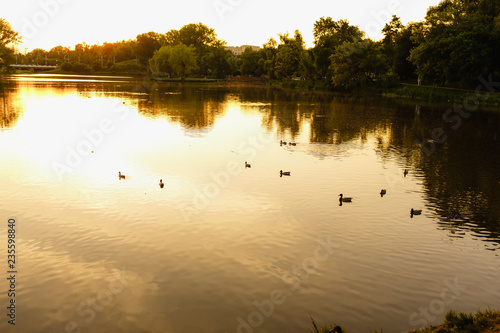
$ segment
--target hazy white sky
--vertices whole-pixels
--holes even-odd
[[[26,47],[30,50],[37,47],[48,49],[57,45],[72,46],[83,41],[92,44],[133,38],[140,33],[151,31],[165,32],[171,29],[178,29],[186,24],[201,22],[215,30],[219,38],[225,40],[228,45],[240,45],[244,44],[261,45],[271,37],[277,38],[277,34],[288,31],[292,34],[296,29],[300,30],[308,46],[312,46],[312,33],[314,22],[322,16],[329,16],[336,20],[346,19],[367,33],[368,37],[377,40],[381,38],[380,31],[393,14],[399,15],[404,23],[423,20],[428,7],[437,5],[441,0],[352,0],[348,1],[328,0],[310,0],[306,1],[286,0],[183,0],[177,1],[159,0],[21,0],[19,1],[3,1],[0,5],[0,16],[8,20],[16,31],[23,36],[24,43],[19,46],[21,50]]]

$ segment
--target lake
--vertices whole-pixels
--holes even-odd
[[[19,75],[2,78],[0,141],[0,200],[2,272],[15,271],[16,328],[24,332],[307,332],[312,329],[311,316],[319,326],[338,323],[351,332],[371,332],[382,327],[385,332],[400,332],[441,322],[448,310],[474,312],[479,309],[500,308],[500,113],[480,111],[466,112],[464,106],[422,104],[416,105],[375,97],[279,90],[271,88],[216,84],[153,83],[145,79],[122,77]],[[10,281],[4,278],[0,284],[1,332],[9,329]],[[8,221],[15,221],[15,267],[7,267]],[[421,215],[410,216],[410,209],[423,210]],[[339,203],[340,193],[353,201]]]

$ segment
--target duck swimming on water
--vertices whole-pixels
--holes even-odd
[[[118,174],[120,180],[121,179],[125,179],[126,177],[124,174],[123,176],[119,170],[119,176]]]
[[[339,198],[340,196],[339,201],[342,202],[352,202],[352,197],[344,197],[343,194],[339,194]]]
[[[159,184],[160,188],[163,188],[164,186],[164,182],[163,184],[162,180],[161,178]]]
[[[422,211],[423,210],[415,210],[412,208],[410,212],[410,216],[412,219],[414,215],[421,215]]]
[[[280,171],[280,177],[285,176],[290,176],[291,174],[291,172],[283,172],[281,169]]]

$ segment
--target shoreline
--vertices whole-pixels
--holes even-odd
[[[500,332],[500,311],[488,309],[484,310],[479,310],[475,313],[456,312],[452,310],[447,313],[441,324],[437,325],[431,325],[418,329],[411,329],[407,330],[407,333],[496,333]],[[313,318],[311,318],[313,328],[309,332],[318,333],[352,333],[349,331],[336,324],[323,326],[319,328]],[[383,329],[379,330],[373,330],[372,333],[384,333]]]
[[[474,90],[449,87],[439,87],[413,84],[405,82],[401,82],[394,86],[386,88],[378,87],[346,91],[340,91],[328,89],[323,82],[318,82],[295,80],[282,81],[253,77],[231,77],[223,79],[192,77],[188,77],[183,80],[179,78],[156,77],[144,73],[130,72],[120,72],[112,73],[108,72],[76,73],[56,70],[38,72],[16,71],[15,73],[2,75],[23,75],[27,76],[41,74],[45,76],[58,76],[62,75],[70,77],[100,77],[128,79],[146,78],[151,81],[162,83],[194,84],[199,83],[235,87],[271,88],[294,91],[302,93],[349,94],[356,95],[375,96],[407,104],[437,104],[463,103],[472,96],[475,97],[475,103],[480,106],[481,110],[499,112],[500,102],[500,92],[495,91],[491,92],[486,91],[480,92]],[[487,96],[482,98],[479,96]]]

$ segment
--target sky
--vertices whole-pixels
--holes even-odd
[[[93,44],[133,39],[139,34],[150,31],[166,32],[172,29],[180,29],[183,25],[200,22],[214,29],[218,37],[226,41],[228,46],[253,45],[261,46],[272,37],[279,40],[278,33],[290,32],[291,36],[297,28],[302,34],[307,46],[313,46],[313,25],[322,16],[331,16],[334,20],[347,19],[352,25],[356,25],[371,38],[378,41],[382,36],[380,31],[393,15],[398,15],[404,23],[423,20],[429,6],[436,6],[441,0],[310,0],[306,1],[286,0],[185,0],[181,1],[161,0],[22,0],[20,1],[3,1],[0,5],[0,16],[10,22],[14,30],[19,32],[23,39],[23,43],[19,45],[19,50],[39,48],[48,49],[58,45],[71,47],[84,41],[88,44]]]

